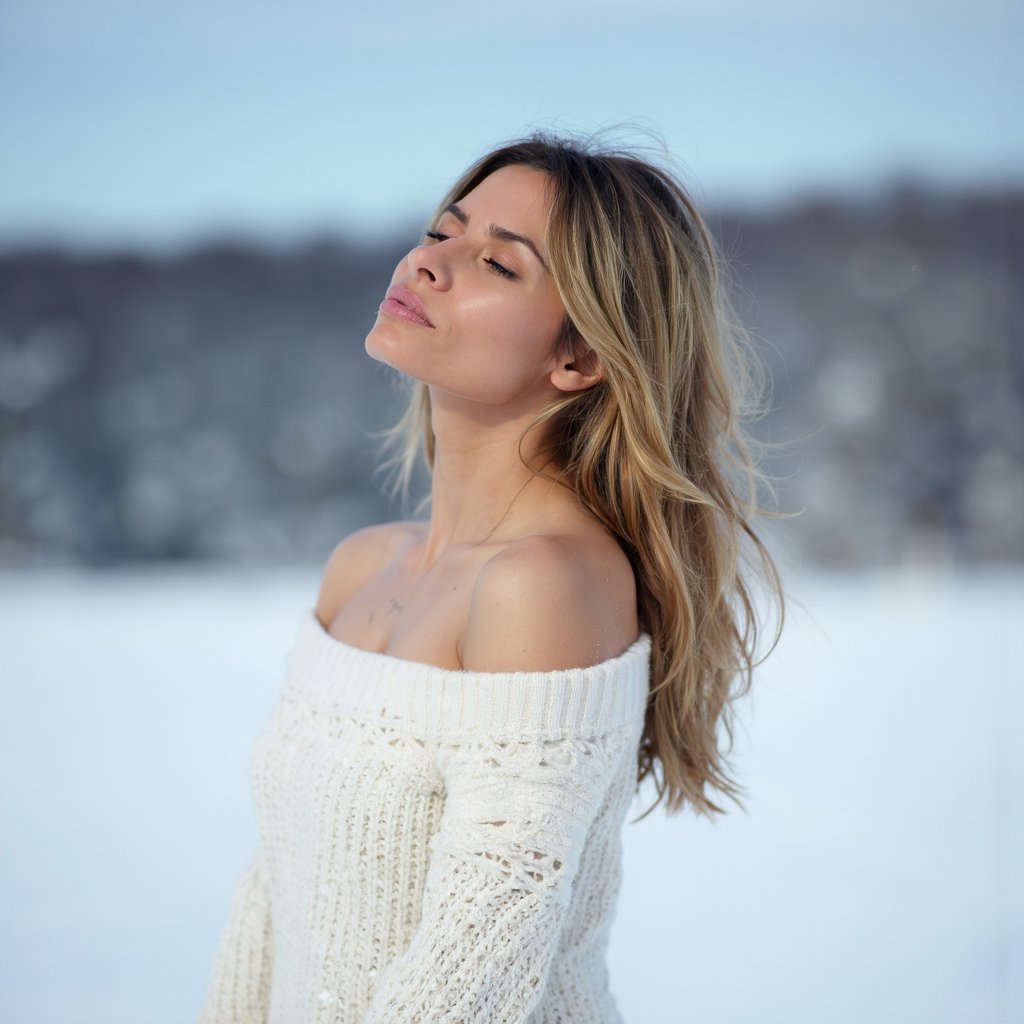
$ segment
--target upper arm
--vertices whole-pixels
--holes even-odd
[[[346,601],[380,570],[402,538],[409,534],[414,524],[399,522],[374,525],[357,530],[340,541],[331,552],[326,562],[315,607],[315,614],[326,627]]]
[[[636,639],[635,592],[623,575],[589,559],[568,541],[553,537],[529,537],[511,545],[485,563],[477,577],[463,638],[461,658],[464,669],[475,671],[542,671],[589,666],[619,655]]]

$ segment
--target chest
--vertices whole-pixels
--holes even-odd
[[[328,629],[333,636],[353,646],[443,668],[461,669],[459,650],[482,557],[463,556],[441,560],[425,573],[417,573],[413,567],[396,563],[385,568],[351,596],[337,612]]]

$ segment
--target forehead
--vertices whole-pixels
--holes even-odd
[[[551,205],[548,175],[543,172],[520,164],[501,168],[492,173],[458,201],[458,205],[474,222],[477,218],[491,224],[533,237],[539,244],[545,232]]]

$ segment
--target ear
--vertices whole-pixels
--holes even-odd
[[[550,378],[555,387],[563,391],[570,392],[584,390],[594,385],[603,379],[603,372],[598,355],[593,349],[588,348],[582,354],[571,356],[568,360],[560,362],[552,372]]]

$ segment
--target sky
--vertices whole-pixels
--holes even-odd
[[[1024,0],[903,0],[864,0],[855,7],[787,0],[766,4],[750,0],[636,0],[628,6],[603,0],[523,0],[511,6],[456,2],[428,5],[399,0],[372,8],[318,0],[227,2],[223,0],[89,0],[0,0],[0,246],[28,239],[171,246],[219,231],[285,239],[339,229],[367,237],[419,223],[455,175],[490,146],[537,128],[587,132],[618,125],[616,140],[665,147],[700,202],[764,207],[821,192],[870,192],[897,178],[974,187],[1024,179],[1024,135],[1014,115],[1024,99],[1024,72],[1015,56],[1024,42]]]

